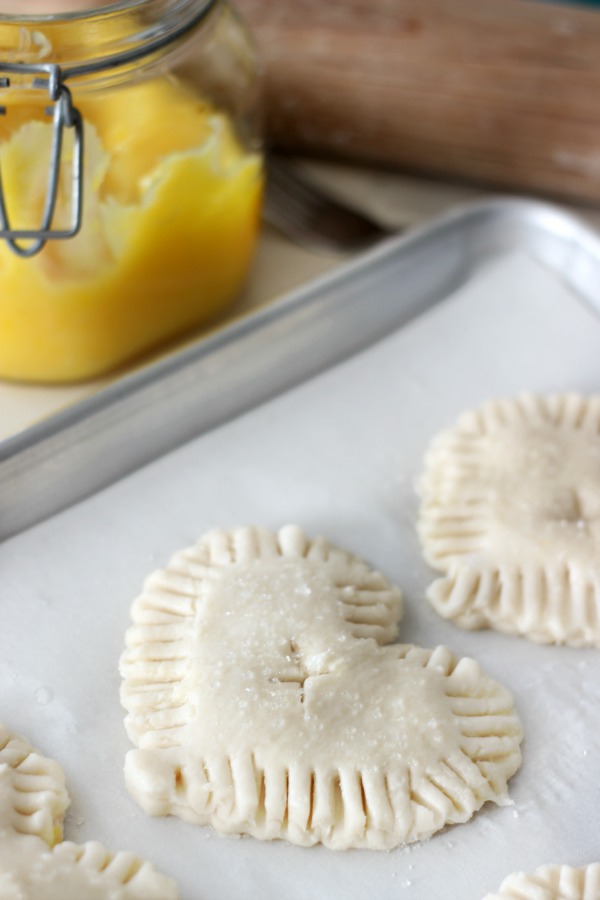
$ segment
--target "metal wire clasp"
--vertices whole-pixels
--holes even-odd
[[[49,240],[71,238],[81,229],[83,196],[83,126],[81,114],[73,105],[70,92],[63,82],[63,75],[59,66],[55,64],[12,64],[2,63],[0,67],[0,72],[36,75],[31,84],[35,88],[47,89],[52,105],[44,111],[53,117],[53,130],[46,195],[41,225],[39,229],[11,229],[9,222],[0,169],[0,236],[19,257],[30,257],[38,253]],[[65,230],[51,229],[57,201],[63,141],[64,128],[73,129],[73,148],[71,206],[71,227]],[[0,76],[0,88],[10,88],[10,78]],[[6,107],[0,105],[0,114],[7,114]],[[24,240],[28,242],[25,246],[16,242]]]

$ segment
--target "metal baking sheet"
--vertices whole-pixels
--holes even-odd
[[[406,237],[392,239],[245,320],[114,383],[97,394],[0,443],[0,539],[14,533],[88,495],[196,435],[215,426],[311,376],[373,342],[443,300],[451,290],[465,282],[484,261],[512,248],[521,248],[565,280],[592,305],[600,305],[600,254],[596,237],[574,218],[556,208],[528,201],[508,200],[477,204],[450,214]]]
[[[239,415],[0,545],[0,718],[64,764],[73,801],[66,827],[69,840],[99,839],[113,849],[133,849],[179,880],[182,900],[307,900],[364,900],[365,895],[384,900],[479,900],[512,871],[552,862],[582,865],[600,857],[600,655],[597,651],[546,647],[491,632],[467,633],[440,619],[423,598],[433,574],[422,561],[415,531],[417,502],[414,489],[426,447],[435,432],[453,422],[458,413],[489,398],[522,391],[600,390],[599,246],[596,238],[567,215],[536,204],[483,205],[448,218],[424,233],[382,247],[262,317],[218,341],[186,362],[173,361],[164,381],[150,378],[48,431],[20,466],[25,485],[33,471],[40,486],[62,469],[82,484],[86,469],[100,464],[104,479],[123,473],[123,466],[104,458],[129,447],[140,427],[152,455],[197,430]],[[119,704],[117,666],[131,605],[146,574],[210,527],[257,522],[274,528],[291,520],[361,555],[403,588],[407,609],[399,639],[427,646],[444,643],[460,654],[474,656],[514,693],[526,734],[523,768],[511,782],[511,807],[486,806],[469,823],[450,828],[425,843],[387,853],[352,851],[342,853],[225,837],[172,819],[148,819],[125,793],[122,769],[128,745]],[[10,500],[14,524],[20,524],[17,484]],[[137,448],[128,449],[126,467],[141,461]],[[66,454],[53,468],[51,450]],[[29,486],[28,502],[35,507],[35,492]],[[100,483],[92,470],[89,488]]]

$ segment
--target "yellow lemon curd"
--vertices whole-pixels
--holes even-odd
[[[75,95],[75,103],[84,118],[85,142],[83,227],[75,238],[49,241],[37,257],[19,258],[0,240],[0,378],[63,383],[97,376],[167,339],[210,320],[233,300],[247,273],[258,228],[262,180],[261,158],[241,148],[228,118],[200,100],[172,75],[99,94]],[[0,118],[0,164],[11,227],[39,228],[46,190],[52,123],[26,93],[7,100],[8,114]],[[70,220],[70,172],[72,142],[65,137],[60,195],[53,227],[67,227]]]

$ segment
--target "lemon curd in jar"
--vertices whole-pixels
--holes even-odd
[[[80,232],[69,240],[49,240],[40,252],[28,259],[17,256],[5,241],[0,241],[0,378],[53,382],[78,380],[102,374],[170,338],[211,320],[234,299],[246,275],[257,235],[262,185],[262,161],[255,142],[240,137],[239,111],[250,102],[239,98],[254,76],[246,64],[242,80],[237,73],[235,103],[228,100],[227,67],[212,75],[213,60],[197,46],[196,56],[180,47],[174,62],[152,61],[148,71],[139,66],[110,81],[66,81],[84,122],[83,217]],[[53,122],[43,111],[48,104],[26,85],[12,83],[1,99],[7,111],[0,119],[0,170],[11,227],[39,228],[45,201]],[[41,22],[26,32],[59,65],[73,49],[62,49],[60,39],[78,25],[78,41],[93,40],[95,31],[84,16],[72,22]],[[217,2],[200,28],[212,28],[208,45],[216,60],[239,53],[240,36],[231,41],[232,15]],[[97,14],[109,55],[127,41],[137,3],[120,3]],[[71,211],[72,142],[65,133],[54,227],[68,227]],[[226,46],[218,53],[225,30]],[[129,16],[123,23],[123,7]]]

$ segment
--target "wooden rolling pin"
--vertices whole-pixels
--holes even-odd
[[[265,62],[268,125],[273,145],[287,151],[376,163],[416,172],[431,173],[501,187],[592,202],[600,201],[600,12],[575,7],[522,0],[330,0],[237,0],[238,7],[253,31]]]

